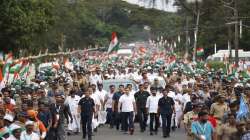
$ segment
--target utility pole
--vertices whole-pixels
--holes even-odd
[[[186,36],[185,47],[185,53],[184,58],[188,59],[186,58],[188,58],[188,54],[189,42],[189,35],[188,26],[189,26],[188,22],[189,24],[188,17],[186,14],[186,25],[185,29],[186,27],[185,32]]]
[[[238,13],[237,6],[238,8],[237,4],[237,0],[234,0],[234,10],[235,24],[235,39],[234,43],[235,51],[235,64],[238,68],[239,56],[238,52],[239,48],[239,33],[238,29],[239,31],[238,24]]]
[[[232,32],[231,25],[228,25],[228,39],[229,53],[229,63],[232,63]]]
[[[196,55],[197,45],[198,38],[199,24],[200,15],[200,11],[198,8],[197,12],[196,23],[194,34],[194,41],[193,56],[193,61],[196,61],[196,57],[197,53]],[[197,5],[198,7],[198,4]]]

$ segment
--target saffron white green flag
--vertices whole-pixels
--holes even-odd
[[[13,63],[13,57],[12,53],[8,53],[10,54],[7,54],[5,61],[5,63],[3,69],[3,73],[2,71],[3,75],[3,79],[5,83],[8,82],[9,76],[10,65]]]
[[[110,52],[118,51],[120,47],[120,42],[119,44],[118,39],[116,33],[117,32],[112,32],[112,37],[108,50],[108,54],[112,53]]]
[[[197,48],[197,56],[201,56],[204,55],[204,49],[202,48]]]

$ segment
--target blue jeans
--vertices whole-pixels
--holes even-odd
[[[133,129],[134,129],[134,120],[133,122],[134,113],[132,112],[123,112],[121,113],[122,119],[122,130],[127,131]]]

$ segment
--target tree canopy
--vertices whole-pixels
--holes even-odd
[[[49,52],[55,52],[61,50],[81,48],[98,45],[99,46],[107,47],[109,43],[111,34],[114,30],[118,34],[119,40],[127,42],[142,40],[147,40],[150,38],[156,38],[161,35],[165,39],[172,40],[176,40],[177,36],[181,36],[182,40],[178,47],[183,47],[185,42],[186,18],[189,22],[188,30],[192,41],[193,39],[193,30],[195,26],[195,4],[186,3],[186,0],[178,0],[176,4],[180,7],[177,13],[172,13],[151,9],[146,9],[118,0],[28,0],[11,0],[13,1],[0,0],[0,51],[8,52],[11,51],[16,55],[22,56],[33,55],[49,50]],[[228,40],[228,27],[226,23],[233,21],[233,11],[225,7],[221,1],[216,0],[204,1],[198,5],[202,13],[201,15],[198,38],[198,46],[204,47],[207,55],[213,53],[213,45],[216,43],[219,48],[226,49]],[[247,50],[250,43],[249,21],[250,1],[242,0],[238,0],[239,17],[243,24],[242,37],[240,40],[240,48]],[[232,35],[234,34],[234,29],[231,25]],[[145,30],[145,26],[150,27],[150,30]],[[184,50],[180,48],[177,50],[181,51]],[[191,40],[190,49],[192,45]]]

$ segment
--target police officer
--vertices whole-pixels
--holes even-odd
[[[82,124],[83,138],[84,139],[86,138],[86,131],[87,133],[88,135],[88,139],[91,140],[92,132],[92,121],[93,115],[95,112],[95,107],[94,98],[93,100],[90,96],[91,89],[89,87],[85,93],[85,97],[80,100],[78,104],[78,111],[79,115],[81,115]],[[87,127],[87,131],[86,130],[86,126]]]
[[[170,137],[169,133],[170,133],[171,122],[172,114],[175,112],[174,105],[175,104],[174,101],[171,97],[168,97],[168,93],[169,91],[167,88],[163,90],[163,97],[161,98],[160,99],[158,103],[158,114],[160,114],[162,119],[162,123],[163,137],[165,138]]]

